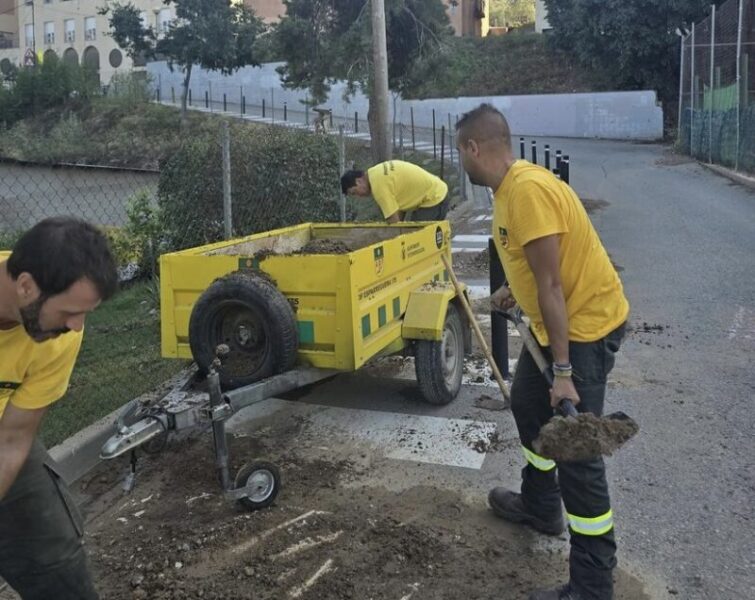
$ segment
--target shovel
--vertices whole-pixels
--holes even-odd
[[[611,455],[639,431],[639,426],[632,418],[620,411],[599,417],[591,413],[579,413],[569,399],[565,398],[560,400],[555,416],[541,428],[538,438],[534,440],[533,447],[536,452],[544,457],[560,462],[581,461],[591,460],[604,455]],[[499,312],[513,323],[520,334],[522,340],[549,385],[553,387],[553,377],[549,365],[529,328],[522,318],[521,308],[517,307],[511,312]]]

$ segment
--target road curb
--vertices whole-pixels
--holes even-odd
[[[88,473],[101,461],[99,454],[104,443],[115,431],[114,424],[119,414],[128,403],[127,402],[99,420],[71,436],[49,450],[51,457],[57,462],[62,476],[69,484],[75,482]],[[193,369],[187,368],[182,371],[162,384],[167,393],[176,387],[182,386],[193,374]],[[155,389],[136,398],[145,399],[155,394]]]
[[[755,177],[749,176],[718,165],[701,162],[699,164],[707,169],[732,181],[754,190],[755,190]]]

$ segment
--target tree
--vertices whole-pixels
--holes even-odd
[[[675,32],[677,28],[689,28],[693,22],[699,21],[709,13],[711,0],[635,0],[631,2],[624,0],[545,0],[554,43],[559,47],[575,56],[577,60],[585,66],[599,71],[618,87],[625,89],[656,89],[661,100],[667,103],[674,102],[678,91],[679,59],[679,38]],[[721,4],[723,0],[717,0],[715,4]]]
[[[535,0],[490,0],[490,22],[492,26],[499,27],[517,28],[535,22]]]
[[[287,63],[278,69],[286,87],[309,90],[314,102],[324,102],[327,98],[334,80],[346,80],[348,94],[360,89],[371,95],[372,85],[371,73],[372,59],[369,0],[284,0],[287,14],[276,27],[275,34],[278,52]],[[445,49],[445,39],[453,34],[444,6],[440,0],[385,0],[389,88],[395,92],[404,92],[411,83],[411,72],[423,59]],[[375,132],[374,114],[368,114],[371,131]]]
[[[167,60],[170,69],[177,65],[184,74],[183,88],[181,98],[181,123],[185,123],[187,98],[193,65],[198,65],[205,69],[230,74],[243,66],[260,64],[255,60],[254,46],[256,38],[264,31],[265,25],[243,3],[226,0],[165,0],[166,5],[175,4],[176,18],[163,33],[158,33],[150,26],[145,26],[140,17],[140,10],[130,3],[126,4],[116,3],[101,10],[101,14],[109,15],[109,23],[114,40],[132,59],[138,57]]]

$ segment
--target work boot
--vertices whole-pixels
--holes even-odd
[[[513,492],[501,487],[496,487],[490,491],[488,498],[489,504],[496,515],[510,522],[524,524],[529,526],[541,533],[552,536],[561,535],[565,528],[562,514],[550,520],[544,520],[527,511],[522,500],[521,494]]]
[[[583,600],[583,596],[574,591],[569,584],[553,589],[547,590],[542,590],[534,592],[529,596],[529,600]]]

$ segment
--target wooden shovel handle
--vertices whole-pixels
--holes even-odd
[[[463,290],[458,280],[446,255],[442,253],[441,257],[445,267],[453,284],[460,301],[464,309],[474,331],[477,339],[491,368],[495,378],[506,401],[507,405],[510,404],[510,396],[502,376],[493,358],[490,350],[480,328],[476,318],[467,300]]]

